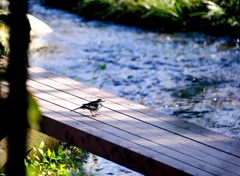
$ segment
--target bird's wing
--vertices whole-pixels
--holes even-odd
[[[98,106],[98,104],[93,102],[86,104],[84,104],[80,107],[83,109],[96,110]]]

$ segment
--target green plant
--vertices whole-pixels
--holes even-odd
[[[80,149],[77,147],[70,145],[60,145],[59,150],[58,148],[58,153],[62,160],[66,165],[66,169],[72,174],[70,175],[87,175],[84,170],[83,167],[85,160],[88,156],[88,152],[85,151]]]
[[[92,85],[94,80],[95,80],[95,76],[97,72],[98,71],[105,70],[106,69],[106,65],[100,65],[99,67],[94,70],[91,81],[90,82],[90,87]],[[101,89],[104,83],[104,82],[100,85],[100,89]]]
[[[236,37],[239,36],[240,20],[240,0],[164,0],[76,0],[69,9],[72,12],[91,18],[103,20],[108,20],[128,25],[141,27],[149,29],[156,29],[160,31],[170,32],[183,31],[200,31],[216,35],[221,34],[228,34],[235,33]],[[59,1],[56,1],[56,6],[58,6]],[[55,0],[47,0],[51,2]],[[220,26],[222,30],[218,30]],[[69,2],[66,0],[61,0],[64,1]],[[54,3],[52,3],[53,7]]]
[[[8,8],[9,2],[5,0],[0,0],[0,55],[8,56],[9,52],[9,42],[8,44],[9,36],[9,28],[7,24],[6,23],[7,17],[9,13]]]
[[[9,52],[9,42],[8,44],[9,36],[9,30],[8,26],[4,24],[4,23],[0,21],[0,55],[8,56]]]
[[[28,156],[25,159],[25,163],[27,170],[27,175],[30,176],[50,176],[54,175],[63,176],[78,175],[83,176],[81,175],[86,175],[83,169],[83,162],[84,164],[83,158],[87,157],[87,153],[83,151],[76,147],[72,146],[65,147],[62,145],[60,145],[58,150],[56,154],[55,152],[48,149],[45,153],[43,149],[44,147],[44,142],[42,141],[37,150],[34,146],[31,150],[35,153],[33,153],[32,157]]]
[[[67,170],[65,169],[65,165],[62,161],[61,163],[62,158],[60,156],[56,155],[54,151],[50,151],[49,149],[44,153],[43,149],[44,145],[44,144],[43,140],[40,144],[38,149],[37,149],[34,147],[32,148],[33,152],[34,152],[32,157],[27,156],[25,159],[25,164],[27,169],[27,173],[29,176],[46,175],[67,175]]]

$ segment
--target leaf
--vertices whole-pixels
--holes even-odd
[[[39,153],[43,156],[44,155],[44,151],[42,149],[38,149]]]
[[[42,117],[37,102],[31,93],[28,93],[28,109],[27,113],[28,117],[28,121],[29,125],[32,129],[39,130],[39,124],[42,119]]]
[[[55,159],[55,152],[53,151],[52,150],[50,158],[53,159]]]
[[[40,161],[40,158],[39,157],[35,155],[34,157],[39,161]]]
[[[51,155],[52,153],[50,149],[48,149],[47,154],[48,157],[51,158]]]
[[[52,173],[49,169],[48,171],[48,175],[51,175]]]
[[[35,147],[31,148],[36,152],[36,148]]]
[[[37,167],[38,166],[41,164],[37,161],[34,161],[33,166]]]
[[[44,146],[44,141],[41,141],[40,145],[39,143],[39,149],[42,149]]]
[[[105,70],[106,69],[106,65],[100,65],[99,68],[101,70]]]

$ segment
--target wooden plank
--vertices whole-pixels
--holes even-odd
[[[240,156],[240,151],[237,149],[240,145],[240,141],[224,135],[219,134],[201,127],[172,117],[144,106],[122,98],[115,96],[112,94],[95,89],[97,88],[88,87],[83,84],[67,78],[60,76],[39,68],[30,68],[29,70],[32,74],[34,73],[46,78],[48,78],[56,82],[62,83],[66,85],[70,85],[72,88],[81,90],[81,91],[90,93],[94,96],[100,98],[104,97],[104,98],[108,99],[108,102],[114,102],[115,104],[119,104],[129,109],[134,109],[135,117],[141,117],[140,120],[144,120],[144,115],[148,115],[153,117],[152,121],[148,122],[160,128],[174,132],[181,130],[181,134],[185,137],[195,140],[196,136],[195,134],[200,134],[199,139],[197,141],[218,149],[219,150],[224,149],[224,152],[232,153],[234,155]],[[165,129],[164,127],[166,123],[173,124],[171,125],[167,125],[168,129]],[[130,117],[132,111],[128,110],[129,113]],[[138,110],[139,114],[136,114]],[[230,145],[230,149],[228,146],[226,145]],[[194,136],[191,135],[194,134]]]
[[[185,144],[189,144],[190,140],[180,136],[179,135],[175,142],[172,138],[176,138],[177,135],[160,129],[153,126],[147,123],[144,123],[128,116],[124,116],[124,114],[112,111],[106,110],[102,110],[101,112],[108,116],[104,118],[102,116],[100,120],[110,125],[114,125],[116,127],[122,128],[131,133],[132,132],[144,138],[160,145],[164,145],[168,148],[172,149],[176,151],[197,159],[220,168],[224,165],[224,169],[237,174],[239,173],[239,167],[234,164],[235,163],[231,164],[232,159],[227,161],[216,158],[216,156],[222,156],[222,152],[215,150],[211,150],[215,152],[215,156],[214,156],[201,152],[206,150],[208,151],[212,149],[204,145],[198,150],[191,148]],[[49,92],[56,97],[61,98],[62,96],[64,100],[69,100],[74,101],[75,97],[65,92],[56,91],[52,88],[37,82],[29,80],[29,85],[43,91]],[[121,127],[120,120],[124,121],[124,126]],[[65,108],[71,106],[70,104],[64,104]],[[145,129],[143,130],[133,131],[133,129]],[[240,160],[239,158],[234,158],[235,160],[238,159],[238,163]],[[113,119],[109,118],[110,116],[115,118]],[[193,144],[197,142],[192,141]],[[48,96],[47,99],[51,99]],[[225,157],[227,156],[229,155],[225,155]],[[225,159],[227,158],[222,158]]]

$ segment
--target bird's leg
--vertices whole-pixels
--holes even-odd
[[[92,111],[90,111],[93,117],[95,117],[95,116]]]

